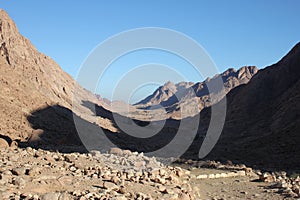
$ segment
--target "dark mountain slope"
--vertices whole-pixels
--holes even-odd
[[[299,169],[300,165],[300,113],[300,42],[278,63],[259,71],[246,85],[239,86],[227,94],[227,113],[225,125],[220,139],[213,151],[209,154],[208,158],[221,159],[227,159],[244,162],[248,164],[273,168],[292,169]],[[201,111],[201,116],[209,117],[209,109]],[[207,128],[207,123],[202,125]]]

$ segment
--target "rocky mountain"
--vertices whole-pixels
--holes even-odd
[[[59,138],[66,137],[70,134],[76,132],[73,121],[71,109],[76,106],[80,116],[92,122],[92,112],[86,106],[82,105],[83,100],[97,103],[97,99],[93,94],[77,85],[75,81],[65,72],[60,68],[58,64],[49,57],[40,52],[33,46],[31,42],[20,34],[14,22],[4,10],[0,10],[0,106],[0,134],[8,136],[13,140],[18,140],[25,141],[34,138],[42,139],[37,136],[47,132],[48,134],[43,135],[52,138]],[[76,98],[73,99],[73,94],[76,89]]]
[[[202,82],[195,83],[189,82],[182,82],[175,84],[169,81],[164,85],[155,90],[154,93],[139,102],[134,105],[139,109],[154,110],[163,107],[166,109],[170,117],[177,118],[181,118],[194,115],[200,112],[203,108],[211,106],[215,102],[211,102],[211,98],[209,96],[209,92],[206,84],[211,84],[221,77],[224,83],[224,91],[218,91],[218,94],[213,94],[219,97],[216,99],[219,100],[225,96],[230,90],[240,85],[245,84],[257,73],[258,69],[254,66],[249,66],[247,67],[243,67],[238,70],[231,68],[222,73],[217,75],[210,79],[209,78]]]
[[[168,82],[153,94],[135,106],[129,106],[129,111],[124,110],[125,116],[115,112],[129,105],[121,101],[111,102],[82,88],[49,57],[37,51],[28,39],[20,35],[14,23],[4,11],[0,9],[0,179],[0,199],[126,199],[180,199],[192,200],[201,198],[208,199],[292,199],[300,197],[299,161],[300,157],[300,105],[300,43],[295,46],[283,59],[276,64],[259,71],[254,67],[244,67],[237,71],[230,69],[219,75],[196,84],[183,82],[176,84]],[[209,160],[189,160],[196,157],[210,122],[212,104],[219,106],[225,94],[227,98],[227,113],[224,128],[219,141],[207,158],[225,161],[221,162]],[[101,126],[106,137],[119,148],[111,148],[106,152],[100,152],[98,148],[86,153],[78,139],[77,129],[85,131],[88,140],[102,147],[106,145],[102,137],[95,138],[91,133],[97,133]],[[194,116],[178,120],[172,119],[150,122],[151,116],[160,115],[159,105],[164,106],[172,118],[180,108],[186,109],[187,116],[199,112]],[[223,79],[225,90],[215,90],[216,101],[212,102],[208,95],[207,83],[213,83],[218,76]],[[191,145],[184,155],[179,150],[182,160],[169,155],[178,149],[164,147],[171,144],[180,149],[185,139]],[[163,157],[147,157],[147,153],[162,150]],[[154,136],[142,137],[157,127],[161,128]],[[278,170],[272,173],[260,171],[267,167]],[[123,131],[121,127],[130,127],[133,123],[141,126],[136,127]],[[188,134],[194,131],[198,134],[195,138]],[[127,134],[137,132],[140,138]],[[281,170],[292,170],[287,173]]]
[[[299,104],[300,100],[300,43],[298,43],[288,54],[277,63],[259,71],[248,83],[232,90],[227,95],[227,112],[225,124],[219,141],[214,149],[208,157],[214,159],[228,159],[250,164],[253,166],[261,166],[280,169],[299,169],[300,149],[299,142],[300,144],[300,108]],[[201,111],[201,121],[200,125],[205,131],[208,127],[210,115],[210,107]],[[199,143],[195,145],[199,146]]]
[[[173,104],[172,99],[171,99],[175,94],[182,93],[192,86],[193,85],[195,85],[191,82],[181,82],[177,84],[175,84],[170,81],[169,81],[162,86],[161,86],[156,90],[155,90],[153,94],[150,95],[144,99],[137,103],[135,105],[142,108],[143,107],[154,107],[160,104],[163,106],[168,106]],[[179,96],[183,96],[183,93],[182,95]]]
[[[281,60],[276,64],[258,71],[256,67],[244,67],[238,70],[230,69],[219,75],[198,83],[189,83],[183,82],[176,84],[169,82],[165,84],[144,100],[131,107],[133,111],[125,116],[118,116],[127,128],[132,122],[132,117],[137,125],[146,126],[150,118],[160,115],[159,105],[163,106],[168,112],[168,117],[179,119],[200,113],[200,122],[196,139],[184,157],[188,157],[198,151],[209,124],[212,104],[218,102],[211,102],[206,84],[212,82],[218,77],[222,78],[225,90],[215,94],[220,101],[226,94],[227,102],[227,113],[224,128],[219,141],[214,149],[207,157],[214,159],[227,159],[253,166],[267,166],[285,169],[290,168],[299,168],[300,150],[300,139],[299,135],[300,127],[300,108],[299,104],[300,98],[300,42]],[[81,87],[49,57],[37,51],[30,41],[20,34],[16,26],[5,11],[0,10],[0,142],[0,146],[4,144],[2,139],[7,137],[11,140],[17,140],[20,144],[28,142],[35,142],[51,144],[56,148],[70,144],[78,144],[77,130],[74,124],[74,118],[81,121],[84,126],[82,128],[89,133],[101,127],[105,129],[108,137],[117,143],[122,142],[121,148],[141,151],[154,150],[156,144],[160,147],[169,143],[176,133],[180,120],[169,119],[157,136],[140,141],[120,130],[113,118],[113,112],[109,101],[98,98],[93,94]],[[179,115],[181,109],[185,110],[185,115]],[[188,122],[184,130],[190,128]],[[117,102],[122,108],[124,103]],[[153,125],[160,125],[159,121]],[[188,120],[194,120],[191,116]],[[138,107],[143,109],[137,111]]]

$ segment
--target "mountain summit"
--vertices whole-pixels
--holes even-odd
[[[153,94],[149,96],[134,105],[137,107],[137,108],[151,110],[157,109],[163,107],[168,111],[170,117],[177,118],[181,119],[182,118],[195,115],[200,112],[203,108],[211,106],[215,102],[211,102],[211,98],[208,96],[210,95],[206,84],[211,84],[219,78],[223,79],[224,85],[224,91],[219,91],[217,95],[218,95],[217,101],[221,99],[231,90],[236,87],[240,85],[245,84],[259,71],[255,66],[247,66],[241,68],[237,70],[231,68],[220,74],[215,75],[213,78],[209,78],[202,82],[195,83],[189,82],[182,82],[175,84],[169,81],[167,83],[155,90]],[[182,113],[181,108],[183,111]]]

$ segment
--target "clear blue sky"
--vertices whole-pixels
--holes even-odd
[[[184,1],[162,0],[140,1],[91,0],[87,1],[56,0],[48,1],[28,0],[24,1],[10,0],[2,0],[0,7],[7,11],[16,23],[21,33],[32,41],[39,50],[53,58],[67,72],[75,77],[81,65],[90,52],[97,45],[109,37],[120,32],[135,28],[148,27],[160,27],[172,29],[183,33],[194,39],[205,48],[221,71],[231,67],[236,68],[247,65],[255,65],[260,68],[267,66],[276,62],[283,56],[299,41],[300,31],[300,11],[300,0],[266,0],[248,1],[244,0],[228,1],[215,0],[207,1],[196,0]],[[99,86],[99,93],[106,97],[110,97],[111,85],[123,72],[120,66],[125,66],[127,70],[140,64],[151,62],[158,62],[164,64],[173,65],[191,81],[200,81],[192,70],[188,70],[183,61],[165,53],[146,51],[129,57],[122,62],[115,63],[116,69],[105,79],[107,84]],[[136,96],[135,101],[154,89],[154,87],[148,87]],[[135,62],[129,62],[132,58]]]

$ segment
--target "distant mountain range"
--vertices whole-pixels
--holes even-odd
[[[198,114],[203,108],[211,106],[213,102],[212,103],[207,84],[214,82],[221,77],[224,83],[224,90],[218,91],[217,90],[217,94],[210,94],[217,96],[217,100],[221,99],[231,90],[236,87],[240,85],[245,84],[259,71],[255,66],[246,66],[248,67],[243,67],[237,70],[231,68],[220,74],[216,75],[212,78],[209,78],[202,82],[195,83],[189,82],[182,82],[175,84],[170,81],[160,87],[152,94],[147,97],[134,105],[136,108],[141,109],[152,110],[164,108],[168,113],[169,117],[176,118],[178,119]]]

